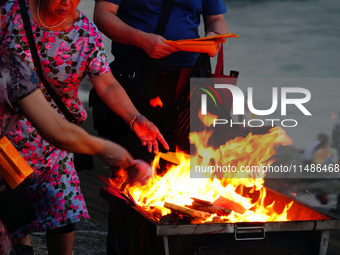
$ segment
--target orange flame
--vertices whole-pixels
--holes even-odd
[[[201,115],[199,114],[198,116],[201,122],[207,127],[211,127],[213,125],[215,118],[216,120],[218,116],[208,112],[207,113],[206,115]]]
[[[190,134],[190,139],[191,143],[196,145],[197,151],[196,155],[188,155],[182,152],[176,152],[175,156],[178,164],[171,165],[167,171],[163,176],[155,175],[146,185],[142,186],[136,185],[127,189],[137,203],[157,220],[171,212],[171,211],[163,206],[165,202],[175,204],[183,207],[192,203],[192,198],[196,198],[207,201],[215,201],[222,196],[222,197],[235,202],[246,210],[241,213],[234,210],[227,216],[218,216],[221,220],[229,222],[244,222],[259,221],[263,222],[272,221],[288,221],[287,212],[294,202],[287,203],[281,212],[277,212],[273,209],[275,202],[268,205],[264,202],[266,197],[266,189],[263,187],[265,174],[254,170],[258,166],[267,166],[275,162],[272,158],[275,154],[275,146],[291,144],[291,140],[280,127],[274,127],[267,134],[259,135],[254,135],[250,133],[246,138],[240,137],[228,142],[216,149],[209,147],[207,141],[211,135],[210,131],[195,132]],[[211,161],[221,166],[232,166],[235,172],[220,172],[202,171],[200,178],[191,178],[191,173],[197,169],[204,169],[204,166],[211,165]],[[153,167],[157,168],[160,158],[163,154],[159,153],[153,162]],[[254,166],[253,170],[245,171],[241,170],[246,166]],[[201,222],[209,221],[217,215],[212,214],[211,218],[203,219]],[[248,195],[244,194],[247,189]]]

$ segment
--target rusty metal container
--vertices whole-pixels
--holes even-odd
[[[251,222],[247,223],[191,224],[164,225],[151,219],[143,211],[108,193],[102,188],[101,195],[109,201],[110,211],[108,245],[108,254],[121,255],[202,255],[258,255],[326,255],[331,230],[340,229],[340,221],[317,211],[296,200],[289,213],[295,214],[297,220],[285,222]],[[268,204],[273,199],[277,201],[278,206],[292,199],[269,189]],[[299,220],[300,216],[308,220]]]

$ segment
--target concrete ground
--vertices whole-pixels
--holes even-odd
[[[340,7],[337,0],[305,0],[269,1],[261,0],[237,1],[226,1],[228,12],[225,16],[232,33],[243,35],[236,39],[229,40],[225,46],[225,61],[226,69],[238,70],[245,77],[310,77],[339,78],[340,54],[339,34],[340,21],[339,17]],[[99,180],[98,175],[110,175],[110,169],[95,158],[95,169],[90,171],[86,170],[79,172],[82,190],[92,219],[77,225],[74,255],[105,255],[106,234],[108,227],[108,205],[106,200],[99,196],[99,188],[105,185]],[[339,181],[334,180],[328,180],[319,183],[319,188],[329,194],[331,188],[331,202],[334,203],[334,197],[340,193]],[[340,230],[332,231],[327,255],[340,255]],[[47,255],[45,243],[44,233],[34,233],[31,237],[37,255]],[[78,8],[92,18],[94,0],[82,0]],[[87,107],[87,97],[91,84],[85,78],[79,95]],[[91,113],[89,109],[89,117],[83,126],[87,131],[94,134]],[[302,197],[301,200],[316,206],[320,205],[313,197]],[[297,183],[294,188],[301,191],[307,187],[302,183]],[[106,48],[110,59],[109,40],[105,39]],[[329,206],[319,207],[329,213]],[[334,216],[340,216],[339,212],[333,210]],[[300,196],[305,195],[302,191]]]

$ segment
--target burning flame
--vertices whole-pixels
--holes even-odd
[[[199,118],[202,123],[207,127],[211,127],[213,124],[215,119],[219,118],[218,117],[217,115],[207,112],[206,115],[198,115]]]
[[[278,127],[274,127],[268,133],[260,135],[254,135],[250,133],[245,137],[239,137],[226,143],[218,148],[214,148],[208,145],[208,141],[213,132],[209,131],[195,132],[190,134],[190,142],[196,146],[196,155],[188,155],[179,151],[175,153],[177,164],[171,164],[163,176],[156,175],[144,186],[139,185],[128,187],[128,191],[132,196],[136,202],[156,220],[160,220],[162,216],[169,214],[172,212],[163,206],[165,202],[184,207],[192,203],[192,198],[213,202],[221,198],[231,201],[236,205],[229,215],[225,216],[217,216],[219,220],[227,222],[250,222],[287,221],[287,212],[293,202],[286,205],[282,211],[277,212],[273,209],[275,201],[268,205],[264,202],[266,195],[266,189],[263,187],[265,174],[260,172],[252,171],[240,171],[243,166],[267,166],[274,163],[275,146],[292,144],[290,138],[285,134],[284,130]],[[200,178],[191,178],[191,173],[195,168],[209,165],[211,162],[223,166],[233,166],[236,172],[203,172]],[[155,158],[152,165],[156,169],[159,165],[159,161],[162,155],[160,152]],[[213,221],[217,214],[211,214],[211,216],[204,219],[200,219],[200,222]],[[244,208],[239,210],[237,208]]]

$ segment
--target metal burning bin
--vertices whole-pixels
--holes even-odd
[[[267,188],[266,203],[270,204],[275,199],[277,207],[284,206],[289,201],[295,202],[288,212],[288,218],[293,217],[294,221],[282,222],[266,222],[230,223],[179,224],[165,225],[155,221],[142,210],[113,195],[102,189],[100,194],[108,200],[110,208],[108,243],[108,254],[123,255],[236,255],[260,254],[265,255],[326,255],[331,230],[340,229],[340,221],[317,211],[297,201]]]

